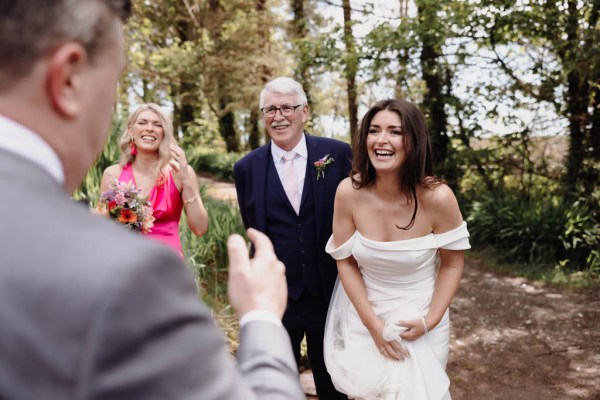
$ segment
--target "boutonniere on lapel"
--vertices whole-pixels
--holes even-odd
[[[320,159],[314,162],[314,165],[317,172],[317,180],[318,180],[322,177],[324,179],[326,166],[334,161],[334,159],[328,154],[326,155]]]

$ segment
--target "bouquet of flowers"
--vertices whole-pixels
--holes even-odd
[[[125,183],[114,179],[110,182],[108,191],[101,194],[98,204],[95,211],[99,214],[116,220],[129,229],[146,233],[150,232],[154,222],[153,211],[151,204],[147,199],[140,196],[140,190],[135,188],[132,182]]]

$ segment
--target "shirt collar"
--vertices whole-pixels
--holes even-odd
[[[307,150],[306,139],[303,133],[301,139],[299,142],[292,150],[298,155],[306,159],[307,159]],[[280,162],[285,154],[288,152],[275,144],[274,141],[271,141],[271,153],[272,157],[276,162]]]
[[[0,149],[2,149],[16,154],[40,166],[52,176],[61,185],[65,182],[64,170],[63,166],[58,156],[50,146],[34,132],[20,124],[0,114]]]

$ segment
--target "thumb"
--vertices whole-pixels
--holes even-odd
[[[245,242],[241,235],[237,234],[233,234],[228,238],[227,245],[229,260],[229,268],[230,272],[237,272],[241,270],[245,266],[249,265],[249,259],[248,250]]]

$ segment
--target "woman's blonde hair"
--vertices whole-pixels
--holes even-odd
[[[162,182],[164,175],[163,170],[168,166],[169,162],[172,158],[171,148],[176,142],[174,135],[172,121],[166,112],[158,105],[154,103],[146,103],[139,106],[129,115],[126,128],[119,141],[119,146],[121,154],[121,158],[119,164],[123,166],[134,161],[136,156],[131,154],[130,143],[132,137],[129,132],[141,113],[145,111],[152,111],[157,115],[161,123],[163,131],[163,139],[159,146],[158,153],[158,158],[159,162],[155,171],[155,175],[158,183]]]

